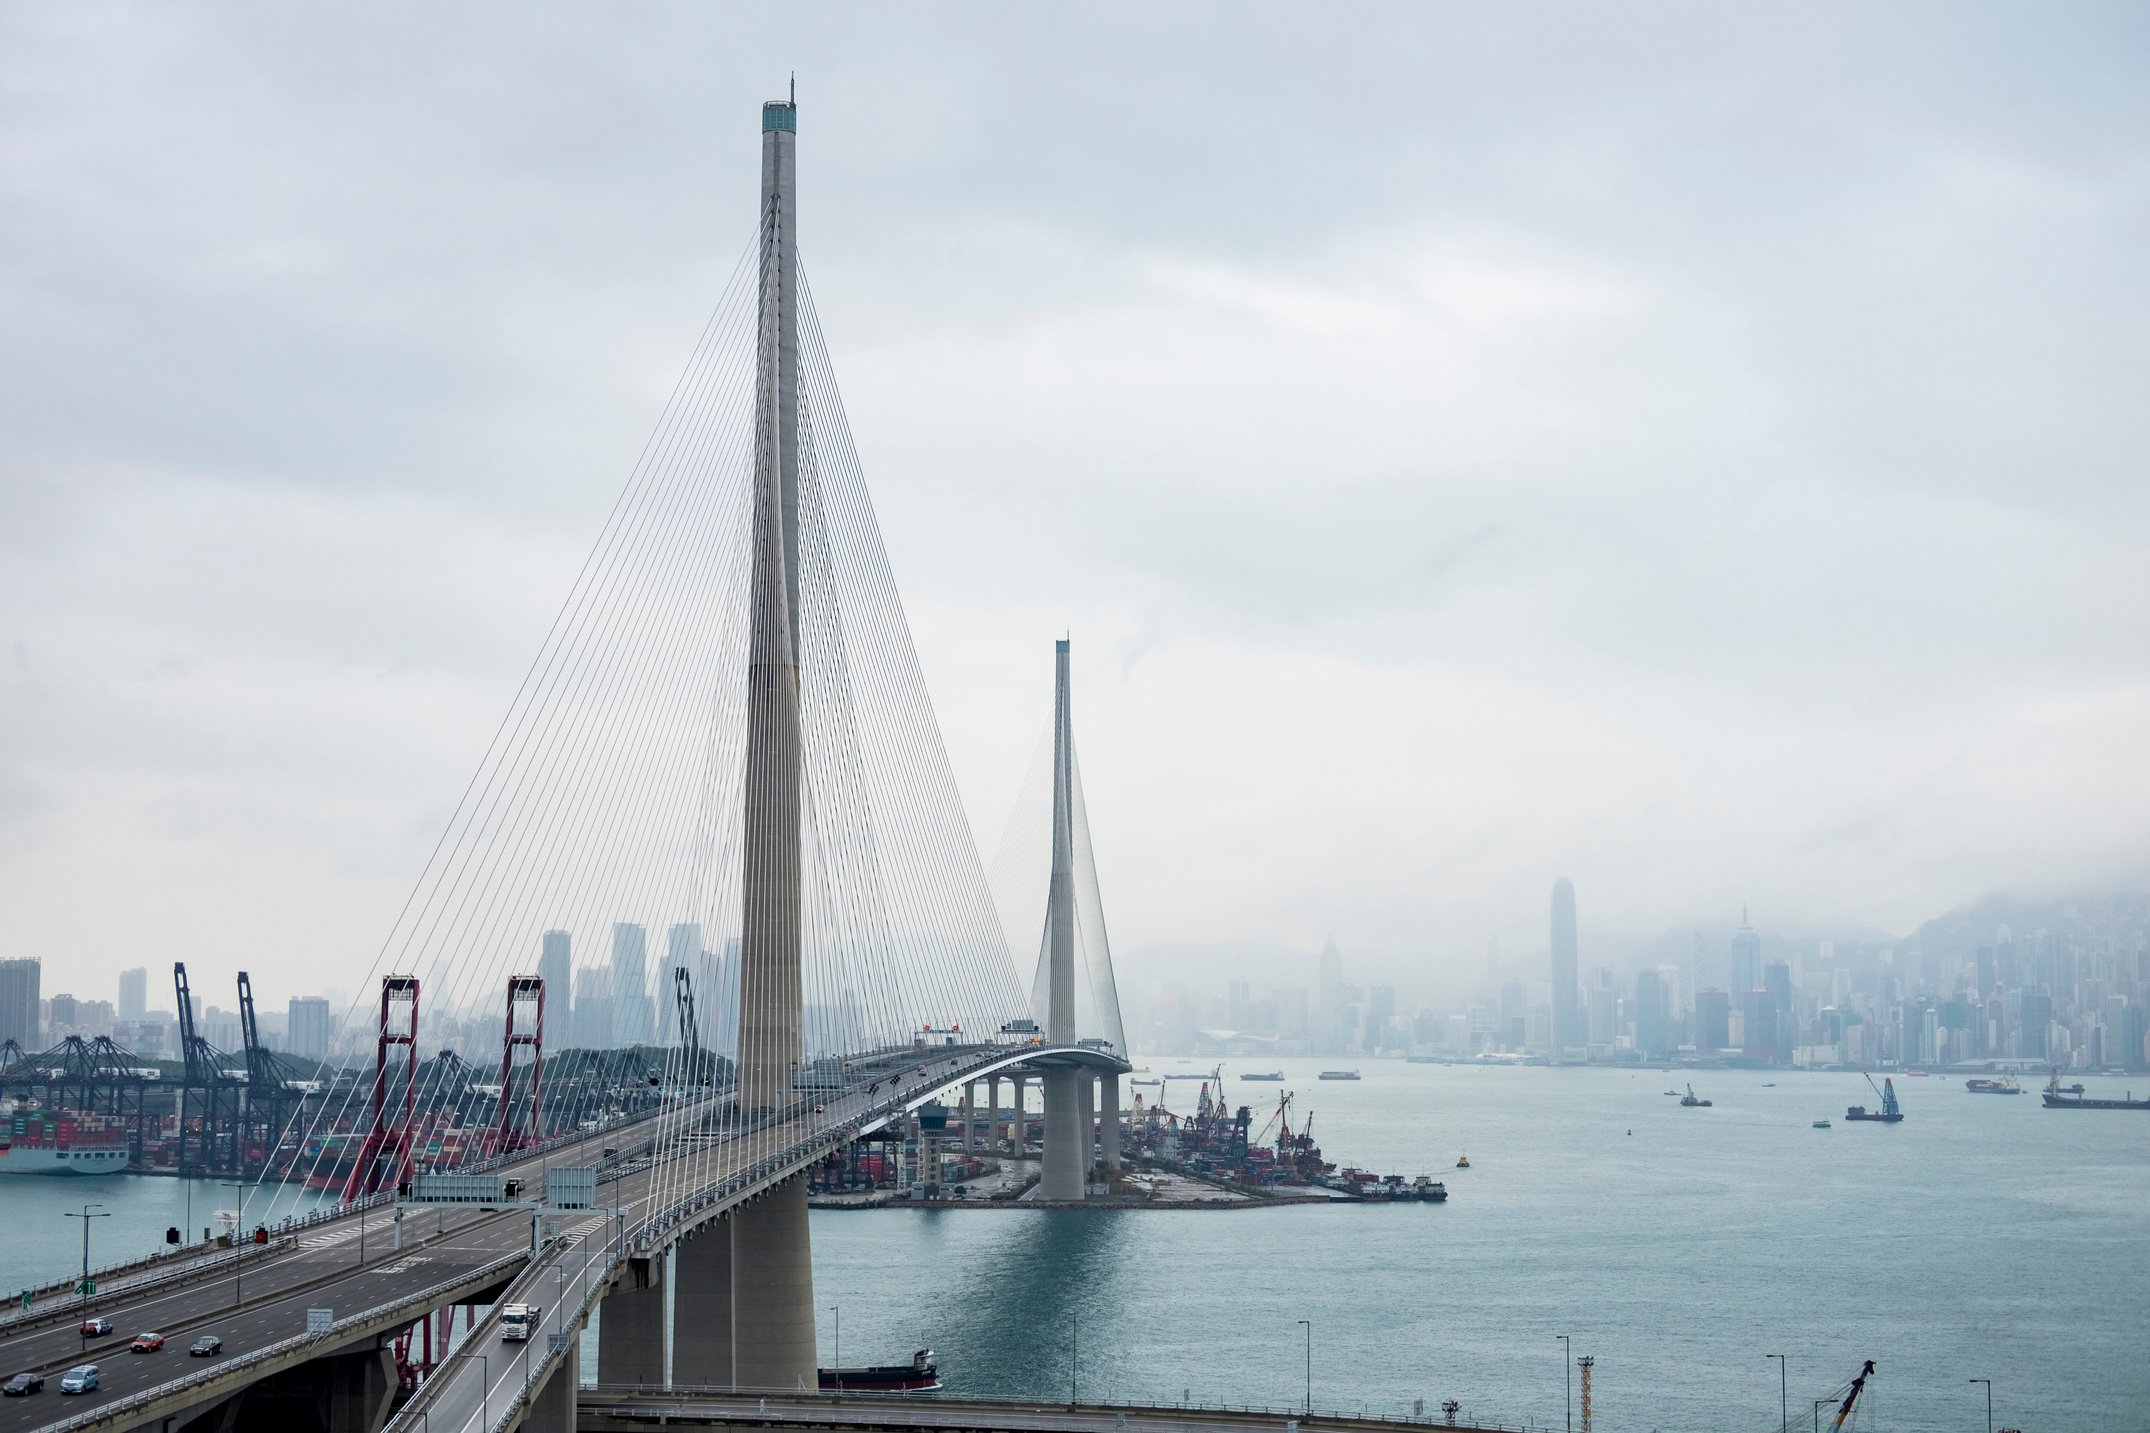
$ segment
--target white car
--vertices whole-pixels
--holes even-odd
[[[79,1394],[98,1389],[101,1384],[101,1369],[95,1364],[83,1364],[70,1369],[61,1377],[60,1390],[62,1394]]]

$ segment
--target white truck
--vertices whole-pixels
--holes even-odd
[[[538,1330],[542,1315],[542,1307],[537,1305],[516,1303],[504,1305],[501,1311],[501,1333],[504,1341],[527,1341]]]

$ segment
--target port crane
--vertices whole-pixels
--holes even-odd
[[[1866,1359],[1860,1372],[1845,1385],[1831,1394],[1831,1401],[1841,1396],[1841,1403],[1829,1427],[1833,1433],[1839,1433],[1851,1418],[1868,1381],[1876,1373],[1874,1361]]]

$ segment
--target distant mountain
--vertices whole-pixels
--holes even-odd
[[[1905,942],[1921,951],[1929,962],[1937,960],[1956,961],[1972,958],[1979,947],[1995,944],[2004,926],[2018,942],[2041,930],[2117,937],[2124,931],[2139,929],[2150,921],[2150,896],[2138,889],[2118,893],[2032,900],[2001,891],[1923,923]]]

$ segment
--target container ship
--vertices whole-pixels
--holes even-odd
[[[2093,1099],[2084,1097],[2080,1092],[2072,1094],[2060,1086],[2056,1069],[2042,1095],[2044,1107],[2050,1109],[2123,1109],[2150,1110],[2150,1098],[2135,1101],[2130,1090],[2128,1099]],[[2083,1087],[2078,1083],[2073,1089],[2079,1092]]]
[[[124,1128],[81,1122],[69,1115],[51,1117],[34,1114],[18,1114],[0,1135],[0,1175],[86,1175],[123,1173],[130,1163],[131,1151]]]
[[[1323,1081],[1357,1081],[1361,1079],[1360,1073],[1356,1070],[1345,1070],[1341,1071],[1321,1071],[1317,1079]]]
[[[1281,1082],[1285,1077],[1282,1071],[1276,1072],[1255,1072],[1243,1073],[1238,1077],[1243,1081]]]
[[[1978,1094],[2015,1095],[2022,1092],[2016,1079],[2011,1075],[1997,1079],[1978,1077],[1967,1079],[1965,1083],[1968,1092]]]

